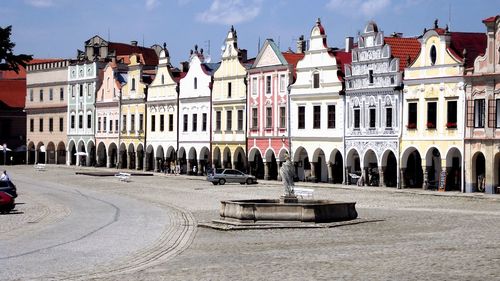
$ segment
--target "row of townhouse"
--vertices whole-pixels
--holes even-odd
[[[437,21],[419,37],[406,38],[399,34],[385,35],[373,21],[367,24],[356,40],[347,37],[345,49],[328,47],[326,33],[319,18],[312,29],[309,40],[299,37],[296,51],[280,51],[272,39],[267,39],[255,58],[247,59],[246,50],[238,48],[236,32],[233,27],[228,31],[220,63],[206,61],[202,48],[191,50],[189,60],[177,68],[172,66],[166,45],[147,48],[127,44],[108,42],[97,36],[87,41],[77,60],[62,60],[29,66],[27,75],[28,163],[40,162],[75,165],[101,166],[156,171],[179,167],[183,173],[205,174],[209,168],[236,168],[266,179],[280,180],[278,171],[288,153],[294,161],[298,180],[397,187],[438,188],[468,192],[483,191],[494,193],[500,184],[500,141],[496,132],[500,124],[499,74],[500,16],[484,19],[488,33],[453,32],[438,26]],[[51,93],[48,101],[44,101],[47,91]]]

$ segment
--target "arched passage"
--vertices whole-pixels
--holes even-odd
[[[493,181],[493,186],[498,187],[500,186],[500,152],[495,155],[494,160],[493,174],[494,176]]]
[[[95,166],[96,164],[96,149],[95,144],[93,141],[89,141],[88,146],[87,144],[88,148],[87,150],[88,154],[87,166]]]
[[[66,164],[66,148],[64,142],[62,142],[62,141],[58,143],[57,148],[56,154],[57,154],[56,160],[56,164]]]
[[[146,171],[153,171],[154,169],[154,161],[155,163],[154,156],[154,149],[152,145],[149,145],[146,150]]]
[[[441,166],[441,154],[437,148],[433,147],[427,151],[426,156],[426,170],[424,173],[424,186],[426,179],[426,173],[427,175],[427,188],[437,189],[439,184],[439,179],[442,167]]]
[[[99,142],[98,146],[97,147],[97,167],[107,167],[107,154],[105,145],[103,142]]]
[[[472,179],[474,186],[474,191],[484,192],[485,190],[486,168],[486,163],[485,158],[482,152],[478,152],[473,156],[472,161]]]
[[[136,162],[136,169],[139,170],[143,170],[144,168],[143,164],[144,162],[144,148],[142,143],[138,145],[137,148],[136,157],[137,155]]]
[[[358,151],[354,149],[352,149],[348,152],[346,160],[346,171],[347,183],[350,184],[356,184],[357,178],[361,176],[362,175],[360,157]]]
[[[166,157],[167,165],[170,169],[170,173],[171,171],[172,173],[175,171],[175,167],[177,160],[176,154],[175,150],[173,146],[169,146],[167,149]]]
[[[37,145],[36,152],[37,150],[37,158],[36,162],[39,163],[46,163],[46,148],[43,142],[39,142]]]
[[[29,142],[28,145],[27,150],[28,158],[27,160],[28,164],[34,164],[35,162],[35,152],[36,154],[35,144],[33,142]]]
[[[331,177],[327,180],[331,183],[336,183],[341,184],[343,181],[343,175],[344,171],[343,166],[343,161],[342,154],[336,149],[335,149],[331,152],[330,156],[330,160]]]
[[[266,164],[268,168],[267,177],[268,180],[277,180],[278,178],[278,167],[274,151],[272,149],[268,149],[266,153]]]
[[[386,150],[383,155],[382,158],[383,180],[383,185],[387,187],[396,187],[397,185],[397,171],[398,165],[397,160],[393,151],[389,150]]]
[[[108,151],[108,166],[111,167],[115,167],[117,166],[118,158],[118,152],[117,147],[115,143],[111,143],[109,146]]]
[[[87,161],[87,157],[88,155],[83,140],[82,140],[78,142],[77,153],[77,162],[79,166],[86,166]]]
[[[70,141],[69,143],[68,152],[69,150],[70,165],[76,165],[77,163],[77,159],[76,152],[77,154],[76,144],[72,141]]]
[[[294,154],[294,162],[296,162],[296,173],[295,173],[299,181],[304,181],[309,179],[311,174],[311,165],[310,163],[308,154],[305,148],[301,147],[298,147]]]
[[[422,160],[420,154],[416,149],[412,147],[407,149],[403,154],[401,165],[402,165],[403,173],[401,181],[402,181],[402,187],[415,188],[422,188],[423,183],[423,179]]]
[[[46,151],[47,163],[50,164],[56,164],[56,159],[55,146],[53,142],[49,142],[46,147]]]
[[[374,151],[370,149],[365,152],[363,160],[364,176],[364,181],[365,185],[372,186],[378,186],[379,184],[379,179],[378,162],[377,157]]]
[[[187,174],[194,175],[196,175],[198,170],[197,163],[197,152],[195,148],[193,147],[191,147],[188,154],[187,169]]]
[[[209,164],[210,162],[210,152],[208,148],[207,147],[203,147],[200,152],[199,158],[198,173],[200,175],[207,175],[207,170],[209,170],[211,168]]]
[[[186,172],[187,164],[187,160],[186,151],[184,147],[180,147],[178,152],[177,155],[177,163],[180,167],[180,172],[181,174],[185,174]]]
[[[119,168],[124,169],[127,167],[127,152],[126,145],[123,143],[120,144],[119,155]]]
[[[161,171],[165,157],[164,154],[164,150],[162,146],[160,145],[159,145],[156,150],[155,158],[154,169],[156,171]]]
[[[246,156],[244,151],[243,148],[239,147],[237,147],[234,153],[234,158],[233,156],[234,162],[234,168],[241,171],[246,172],[247,172],[247,169]]]
[[[225,147],[223,153],[223,168],[232,168],[232,161],[231,152],[229,148],[230,147]]]
[[[321,148],[317,148],[313,154],[311,166],[311,180],[317,182],[327,182],[328,180],[328,171],[326,162],[327,160],[324,152]]]
[[[128,146],[128,168],[131,169],[135,169],[136,167],[136,155],[135,148],[133,143],[130,143]]]
[[[263,158],[260,151],[257,147],[255,147],[251,149],[249,154],[250,174],[255,176],[259,179],[264,179],[264,173],[265,175]]]
[[[462,170],[462,157],[460,151],[454,147],[449,150],[446,156],[446,172],[447,172],[445,189],[448,190],[460,191],[462,184],[461,178]]]
[[[213,155],[212,160],[213,158],[213,164],[215,168],[222,168],[221,152],[219,147],[215,147],[213,151]]]

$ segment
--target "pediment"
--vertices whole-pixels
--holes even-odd
[[[280,59],[271,46],[272,45],[266,44],[261,56],[259,57],[255,67],[261,67],[274,65],[278,65],[282,64],[280,60]]]

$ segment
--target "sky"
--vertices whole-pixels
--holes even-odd
[[[232,24],[237,31],[239,48],[248,49],[248,57],[254,57],[258,54],[259,42],[263,45],[265,38],[272,38],[283,51],[296,49],[296,39],[303,34],[307,40],[316,21],[319,17],[326,31],[328,46],[341,48],[345,47],[345,36],[355,36],[372,19],[386,35],[399,31],[405,36],[420,36],[425,28],[432,28],[435,19],[439,19],[439,25],[443,27],[448,23],[451,31],[472,32],[486,32],[482,20],[500,13],[499,0],[294,0],[89,0],[0,0],[0,26],[5,27],[9,25],[13,26],[11,40],[16,44],[15,53],[31,54],[38,58],[76,58],[77,49],[83,49],[85,41],[96,34],[109,41],[127,43],[134,40],[145,46],[166,43],[174,66],[189,58],[189,52],[196,44],[209,54],[213,63],[219,60],[224,41]]]

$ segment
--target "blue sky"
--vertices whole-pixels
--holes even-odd
[[[295,51],[295,41],[302,33],[307,39],[317,18],[321,18],[328,37],[328,45],[332,47],[344,47],[345,36],[355,36],[369,20],[375,20],[380,28],[387,36],[393,32],[401,32],[406,36],[417,36],[422,34],[424,28],[432,27],[434,19],[438,18],[441,26],[449,23],[451,31],[486,32],[482,19],[500,13],[500,6],[496,0],[481,0],[477,1],[455,0],[287,0],[99,0],[0,0],[0,25],[4,27],[8,25],[14,26],[12,39],[16,44],[15,52],[32,54],[38,58],[71,58],[76,56],[76,50],[83,48],[84,41],[97,34],[106,39],[117,42],[129,42],[136,39],[141,45],[149,46],[166,42],[174,65],[188,59],[190,49],[197,43],[207,54],[210,41],[210,52],[213,62],[220,58],[220,50],[230,26],[234,25],[238,33],[238,44],[240,48],[248,49],[249,57],[256,56],[259,38],[262,44],[266,38],[273,38],[284,51],[290,47]]]

